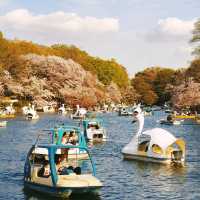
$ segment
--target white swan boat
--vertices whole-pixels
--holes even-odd
[[[79,105],[76,106],[77,108],[75,113],[71,115],[71,119],[77,120],[75,119],[79,120],[80,118],[80,120],[84,119],[87,112],[88,111],[84,108],[80,108]]]
[[[137,108],[134,112],[136,118],[139,123],[139,128],[137,133],[127,145],[122,149],[122,153],[125,159],[129,159],[145,161],[159,163],[167,164],[174,163],[183,163],[185,159],[185,144],[184,140],[180,139],[178,139],[169,132],[165,130],[160,128],[156,128],[152,129],[142,132],[144,124],[144,117],[142,112],[140,108]]]
[[[58,113],[63,115],[67,114],[67,112],[65,108],[65,105],[63,103],[62,106],[58,109]]]
[[[13,106],[12,102],[9,106],[6,106],[5,110],[5,114],[10,115],[16,114],[14,113],[16,112],[15,109],[13,107]]]
[[[29,106],[24,106],[22,109],[23,114],[25,115],[27,120],[32,120],[40,118],[39,117],[39,116],[36,111],[35,108],[35,107],[33,104],[32,107],[29,103]]]
[[[14,108],[13,109],[13,104],[12,103],[8,106],[7,106],[2,110],[0,110],[0,118],[11,118],[15,117],[15,112],[16,112]]]

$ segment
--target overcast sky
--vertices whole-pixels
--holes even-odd
[[[192,58],[191,53],[192,46],[188,43],[192,36],[191,31],[192,31],[195,20],[199,18],[200,10],[200,0],[31,0],[0,0],[0,30],[4,33],[7,38],[15,38],[29,40],[39,43],[44,44],[63,43],[76,45],[82,49],[88,51],[91,55],[106,58],[114,58],[120,63],[126,67],[130,76],[146,67],[153,66],[171,67],[175,68],[188,66]]]

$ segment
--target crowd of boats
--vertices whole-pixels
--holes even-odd
[[[27,155],[24,168],[24,182],[25,188],[47,193],[56,196],[68,196],[74,193],[96,192],[104,185],[96,176],[96,170],[95,165],[87,145],[87,141],[98,142],[105,142],[108,138],[108,136],[102,121],[96,117],[93,113],[77,105],[76,111],[71,113],[70,118],[73,120],[79,120],[79,126],[73,126],[70,124],[59,124],[52,128],[44,131],[44,133],[38,135],[36,141],[31,147]],[[122,105],[116,107],[112,106],[112,111],[118,112],[118,116],[133,116],[134,120],[132,121],[138,123],[138,129],[137,133],[134,133],[130,141],[122,150],[123,159],[139,160],[149,162],[168,164],[181,164],[185,162],[185,141],[180,138],[176,138],[173,134],[166,130],[161,128],[154,128],[149,130],[143,131],[144,121],[145,116],[150,116],[161,108],[157,107],[149,108],[151,107],[142,108],[141,104],[135,105],[132,108]],[[22,112],[26,120],[34,120],[39,119],[38,113],[34,106],[29,104],[29,105],[22,108]],[[12,104],[4,109],[0,116],[12,117],[16,114]],[[66,109],[64,104],[57,109],[58,114],[66,115],[70,109]],[[43,110],[47,112],[56,112],[50,105]],[[105,106],[102,112],[109,112],[108,107]],[[182,115],[181,120],[187,119],[186,115]],[[169,116],[167,120],[169,122]]]

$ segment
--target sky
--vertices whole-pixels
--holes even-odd
[[[30,40],[37,43],[50,45],[57,43],[63,43],[76,46],[86,51],[93,56],[97,56],[106,59],[114,58],[127,69],[130,76],[148,67],[154,66],[169,67],[176,69],[182,67],[188,67],[193,57],[190,55],[193,47],[189,42],[192,36],[192,31],[194,26],[194,22],[199,18],[200,4],[200,0],[31,0],[0,0],[0,29],[6,38],[13,39],[15,38],[19,39]]]

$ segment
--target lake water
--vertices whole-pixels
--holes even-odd
[[[69,200],[140,200],[144,199],[161,200],[180,200],[184,199],[189,200],[195,200],[200,199],[200,126],[167,126],[161,125],[156,121],[166,115],[161,112],[155,112],[155,116],[145,117],[145,130],[154,127],[161,127],[166,129],[173,133],[177,136],[185,139],[187,145],[186,156],[186,162],[184,167],[172,167],[163,165],[132,161],[124,161],[122,157],[121,150],[130,140],[132,136],[136,131],[136,124],[131,124],[131,117],[119,117],[116,113],[99,115],[103,121],[110,140],[103,144],[91,146],[90,149],[96,164],[97,176],[103,183],[104,187],[100,191],[98,195],[89,195],[71,196]],[[26,121],[20,116],[8,122],[7,128],[0,128],[0,199],[18,199],[35,200],[56,199],[36,192],[24,191],[23,186],[23,169],[26,155],[30,147],[34,142],[38,133],[45,129],[52,127],[57,124],[62,122],[75,124],[76,122],[72,121],[66,117],[55,115],[49,115],[41,114],[39,120],[35,121]]]

